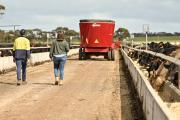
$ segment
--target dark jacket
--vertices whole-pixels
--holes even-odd
[[[69,53],[69,46],[67,42],[68,41],[62,40],[64,41],[56,40],[52,42],[52,47],[51,45],[49,57],[51,58],[55,55],[67,54],[68,51]]]

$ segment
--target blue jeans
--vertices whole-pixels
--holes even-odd
[[[55,77],[59,77],[59,70],[60,72],[60,79],[63,80],[64,78],[64,67],[66,62],[67,56],[62,56],[64,57],[53,57],[54,65],[54,73]]]
[[[26,79],[26,70],[27,64],[27,60],[20,59],[16,59],[17,75],[17,80],[21,80],[21,78],[24,82]],[[21,71],[22,73],[22,78],[21,75]]]

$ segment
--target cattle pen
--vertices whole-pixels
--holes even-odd
[[[143,110],[147,120],[179,120],[180,118],[179,114],[180,110],[180,90],[179,92],[180,84],[180,77],[178,77],[178,86],[176,87],[170,82],[169,81],[165,81],[160,91],[156,91],[152,86],[149,81],[148,78],[143,69],[138,63],[128,56],[128,52],[131,51],[136,51],[140,53],[144,52],[142,53],[150,54],[159,58],[170,62],[173,63],[177,66],[178,70],[178,76],[180,76],[180,60],[177,58],[170,57],[160,53],[144,50],[133,48],[126,45],[123,45],[121,51],[125,62],[128,67],[129,70],[133,80],[134,85],[138,93],[140,100],[142,104]]]

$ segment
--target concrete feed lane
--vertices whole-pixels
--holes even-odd
[[[28,68],[28,84],[17,87],[16,84],[16,75],[15,71],[2,75],[0,79],[0,119],[3,120],[68,120],[121,120],[128,119],[132,119],[132,114],[131,106],[126,103],[121,103],[121,95],[120,84],[119,63],[118,54],[116,51],[116,56],[117,56],[115,61],[108,61],[101,58],[94,58],[91,60],[79,61],[76,55],[69,58],[65,67],[65,81],[63,86],[57,86],[53,85],[54,83],[53,70],[53,66],[52,62],[48,62],[37,66]],[[121,109],[123,105],[127,105],[128,109],[124,110],[128,116],[123,115],[123,119],[121,113],[125,114]],[[125,92],[129,90],[125,90],[121,92]],[[128,93],[121,93],[126,95]]]

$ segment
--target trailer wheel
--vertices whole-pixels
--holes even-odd
[[[114,61],[115,59],[115,53],[114,52],[116,51],[112,50],[111,53],[111,60]]]
[[[111,57],[111,51],[108,51],[107,56],[108,54],[108,60],[109,60],[113,59]]]
[[[82,60],[82,48],[80,48],[79,51],[79,60]]]
[[[85,48],[83,48],[82,51],[82,60],[86,60],[87,58],[87,54],[85,52]]]
[[[108,59],[108,55],[106,54],[104,54],[104,59]]]
[[[86,56],[85,49],[81,48],[79,50],[79,60],[85,60],[86,58]]]
[[[85,57],[85,59],[90,59],[91,58],[90,54],[86,54]]]

